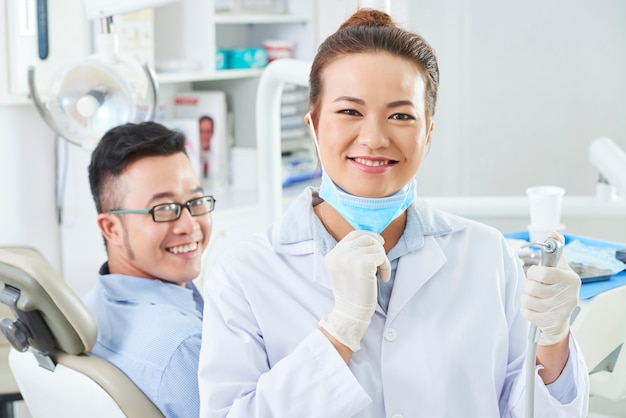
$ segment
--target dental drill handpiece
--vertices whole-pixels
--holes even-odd
[[[529,335],[529,343],[527,355],[526,386],[526,418],[534,418],[534,390],[537,346],[539,340],[540,332],[536,325],[531,323]],[[541,257],[539,265],[549,267],[556,267],[563,251],[564,245],[557,239],[550,237],[543,242],[534,242],[529,244],[529,246],[541,246]]]

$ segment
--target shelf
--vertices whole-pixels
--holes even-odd
[[[292,23],[306,23],[311,19],[304,17],[285,14],[266,14],[258,13],[260,14],[250,13],[245,14],[239,13],[218,13],[214,15],[215,20],[215,24],[269,24]]]
[[[157,73],[157,79],[160,84],[176,83],[205,81],[222,80],[227,80],[258,77],[264,69],[236,70],[224,70],[208,72],[185,72]]]
[[[0,107],[5,105],[9,106],[16,105],[32,105],[33,102],[28,95],[7,95],[5,96],[0,94]]]

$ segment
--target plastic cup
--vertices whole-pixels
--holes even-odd
[[[561,221],[562,198],[566,191],[561,187],[545,185],[546,186],[537,186],[529,187],[526,191],[529,203],[530,217],[530,224],[528,228],[532,240],[537,237],[541,240],[545,239],[545,234],[553,230],[562,231],[564,228]]]

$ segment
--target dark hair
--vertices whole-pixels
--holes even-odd
[[[129,123],[110,129],[102,138],[92,153],[91,160],[88,170],[91,191],[98,213],[113,209],[119,194],[112,192],[112,184],[130,163],[145,157],[172,155],[181,152],[186,155],[185,142],[185,137],[183,133],[171,130],[160,124],[153,122],[144,122],[139,124]]]
[[[317,105],[322,92],[321,73],[326,66],[334,60],[348,54],[368,53],[382,51],[415,63],[423,72],[426,86],[425,93],[425,102],[426,116],[430,119],[434,115],[437,97],[437,91],[439,83],[439,71],[436,57],[432,48],[420,35],[397,27],[391,18],[387,13],[373,9],[360,9],[347,19],[335,33],[331,35],[321,44],[313,61],[309,77],[309,108],[311,109]]]
[[[214,126],[214,121],[212,117],[207,115],[204,115],[199,118],[199,123],[206,120],[211,122]]]

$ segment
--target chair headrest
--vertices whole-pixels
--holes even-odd
[[[39,252],[31,248],[23,247],[0,247],[0,301],[10,306],[16,318],[15,323],[3,318],[0,328],[15,348],[13,339],[26,333],[28,346],[16,348],[23,352],[29,345],[45,354],[55,348],[70,354],[78,354],[90,351],[95,343],[97,335],[97,326],[92,315],[79,297],[51,267]]]

